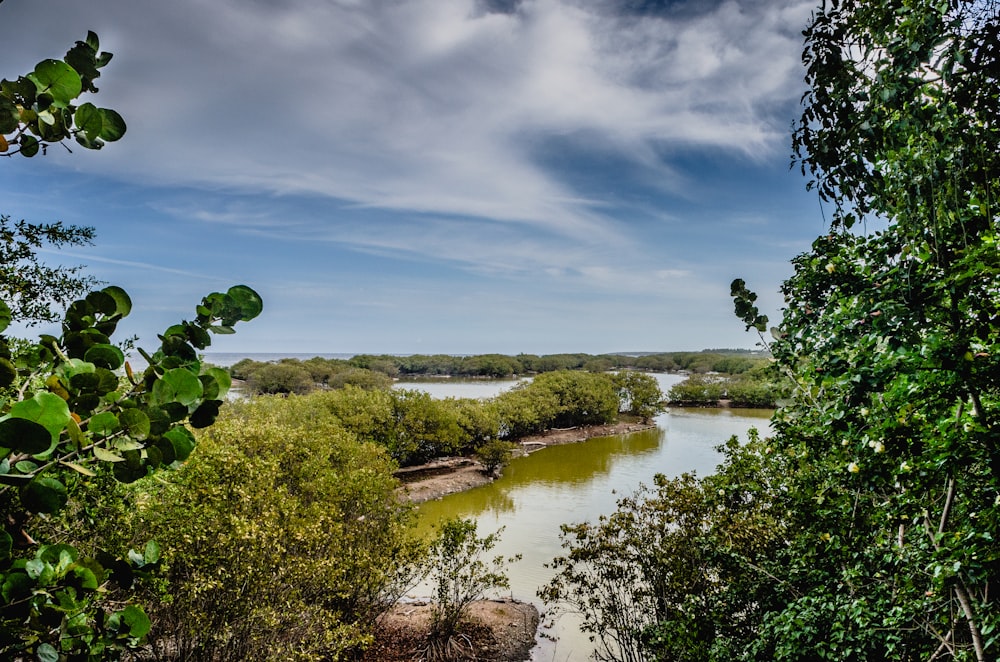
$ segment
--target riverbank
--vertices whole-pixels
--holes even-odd
[[[535,605],[509,599],[478,600],[471,604],[456,641],[469,654],[458,658],[483,662],[518,662],[528,660],[535,645],[540,616]],[[377,624],[374,643],[365,652],[362,662],[407,662],[424,658],[420,652],[427,647],[427,633],[431,630],[432,606],[426,601],[398,602]]]
[[[494,477],[487,473],[483,464],[473,457],[438,458],[427,464],[401,469],[394,474],[402,483],[398,491],[400,497],[415,503],[419,503],[488,484]],[[565,429],[551,429],[539,435],[530,436],[519,440],[517,453],[527,454],[549,446],[581,442],[592,438],[627,434],[653,428],[656,423],[619,422],[614,424],[577,427]]]

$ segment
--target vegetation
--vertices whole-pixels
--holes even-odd
[[[228,407],[215,426],[199,437],[198,453],[167,482],[150,480],[134,493],[141,504],[130,524],[136,541],[147,535],[159,541],[165,560],[163,595],[149,595],[154,649],[161,659],[214,660],[294,660],[335,659],[368,642],[373,621],[410,587],[423,549],[407,534],[412,521],[411,509],[396,498],[393,464],[383,449],[371,443],[358,443],[316,399],[262,398]]]
[[[441,523],[438,535],[430,546],[427,567],[435,592],[436,601],[433,605],[432,627],[427,653],[427,659],[463,659],[474,653],[456,637],[460,622],[464,617],[470,605],[491,590],[509,588],[509,582],[505,569],[507,564],[516,562],[521,556],[507,558],[497,556],[487,562],[481,557],[491,551],[498,541],[503,529],[483,537],[477,536],[477,526],[474,520],[450,519]]]
[[[637,355],[610,355],[564,354],[539,356],[529,355],[506,356],[494,354],[467,356],[435,355],[396,356],[392,355],[359,355],[347,360],[316,357],[304,361],[288,358],[272,362],[261,362],[246,358],[230,367],[232,378],[246,381],[246,390],[250,393],[305,393],[318,388],[340,388],[349,383],[368,388],[388,387],[392,379],[443,376],[474,378],[503,378],[568,370],[579,370],[596,373],[618,371],[622,373],[684,371],[696,373],[718,372],[728,374],[740,374],[768,363],[764,356],[744,350],[713,350],[702,352],[680,352]],[[635,416],[645,417],[642,412],[633,412]]]
[[[202,366],[196,354],[211,344],[210,333],[232,333],[235,323],[252,319],[262,311],[261,298],[244,285],[204,297],[192,322],[184,321],[164,331],[158,351],[144,355],[149,366],[140,376],[132,373],[121,348],[110,340],[120,321],[131,312],[132,302],[122,288],[108,287],[71,301],[94,281],[78,275],[78,269],[49,268],[38,261],[36,251],[47,244],[56,246],[88,243],[93,230],[53,224],[10,223],[5,215],[0,223],[0,294],[0,333],[13,322],[61,321],[61,336],[42,335],[37,343],[0,335],[0,587],[0,653],[4,658],[41,660],[118,658],[123,650],[141,644],[151,623],[141,607],[130,602],[136,582],[160,564],[160,546],[150,541],[121,559],[99,548],[94,537],[85,535],[73,546],[52,521],[78,532],[104,520],[97,505],[104,490],[114,492],[113,481],[132,482],[160,469],[176,467],[189,456],[196,442],[188,427],[205,428],[213,424],[231,381],[227,372]],[[93,150],[124,135],[125,125],[116,111],[73,103],[81,93],[98,91],[93,83],[112,54],[99,52],[98,36],[90,33],[60,60],[43,60],[28,75],[0,83],[0,154],[30,156],[70,137]],[[104,512],[127,513],[125,503],[103,503]],[[67,510],[70,497],[83,494],[80,504]],[[69,302],[64,315],[55,309]]]
[[[833,212],[831,229],[793,261],[795,272],[782,288],[787,305],[769,350],[795,390],[773,419],[774,438],[726,447],[726,459],[714,477],[658,480],[655,489],[622,501],[616,513],[594,525],[567,528],[557,577],[544,596],[583,610],[608,659],[677,660],[996,660],[1000,654],[1000,612],[993,594],[1000,576],[1000,456],[996,451],[1000,364],[1000,253],[997,249],[997,177],[1000,172],[998,58],[1000,19],[994,2],[841,1],[820,7],[805,33],[808,94],[793,140],[800,164]],[[737,314],[750,327],[766,333],[769,321],[756,309],[755,296],[739,279],[732,284]]]
[[[48,59],[38,62],[33,71],[12,81],[5,79],[0,83],[0,155],[11,156],[16,153],[26,157],[33,157],[40,151],[45,152],[49,146],[74,138],[78,144],[89,149],[100,149],[105,143],[119,140],[126,133],[126,123],[116,111],[106,108],[98,108],[88,101],[78,106],[74,103],[81,94],[99,91],[94,82],[100,75],[100,70],[112,60],[112,53],[101,52],[98,37],[89,31],[86,39],[75,43],[62,60]]]
[[[773,408],[790,395],[791,384],[785,377],[773,369],[770,364],[763,363],[745,372],[733,375],[725,374],[693,374],[682,382],[673,386],[668,395],[669,402],[674,405],[699,406],[715,406],[722,401],[728,401],[730,406],[739,407]]]

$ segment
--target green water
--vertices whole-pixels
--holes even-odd
[[[719,458],[715,447],[734,434],[744,439],[752,426],[766,433],[771,410],[673,409],[657,418],[657,427],[647,431],[543,449],[514,461],[505,469],[502,477],[488,485],[420,505],[420,526],[428,532],[436,521],[449,517],[476,518],[480,536],[505,527],[500,544],[494,552],[506,555],[522,554],[522,559],[510,567],[511,595],[543,607],[535,593],[552,575],[544,565],[560,553],[559,524],[593,520],[614,510],[617,499],[634,491],[640,483],[650,484],[656,472],[674,476],[688,471],[703,475],[713,472]],[[548,641],[535,651],[534,660],[563,662],[588,659],[591,649],[586,637],[578,631],[578,621],[563,616],[548,633],[558,639],[555,643]],[[410,595],[423,596],[432,594],[428,586],[418,586]]]

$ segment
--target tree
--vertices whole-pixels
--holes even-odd
[[[769,347],[794,393],[772,420],[773,438],[727,450],[727,461],[693,493],[711,506],[696,527],[686,527],[676,513],[664,515],[670,534],[693,533],[695,556],[711,581],[670,597],[678,612],[657,609],[657,623],[638,635],[644,660],[996,660],[1000,654],[1000,610],[993,594],[1000,579],[1000,461],[997,410],[1000,399],[1000,258],[996,201],[1000,174],[1000,84],[1000,13],[996,2],[930,2],[926,0],[842,0],[821,5],[804,34],[807,95],[792,141],[801,167],[833,212],[830,230],[793,261],[794,273],[781,287],[787,305]],[[756,307],[756,297],[739,278],[731,286],[737,314],[751,330],[767,333],[769,320]],[[652,569],[670,568],[668,561],[654,559]],[[678,511],[688,496],[668,501]],[[726,525],[749,511],[755,518]],[[684,578],[682,567],[668,576]]]
[[[187,425],[197,428],[209,427],[217,416],[230,382],[227,372],[217,368],[203,368],[195,352],[210,345],[209,332],[231,332],[233,323],[252,319],[262,311],[259,295],[243,285],[224,293],[213,293],[204,298],[193,322],[183,322],[164,331],[158,351],[144,355],[149,365],[141,375],[134,375],[120,350],[110,339],[119,321],[131,311],[131,301],[121,288],[107,287],[73,303],[64,316],[61,338],[43,335],[40,342],[16,357],[11,357],[4,337],[0,335],[0,355],[5,368],[2,385],[13,395],[3,403],[0,418],[0,512],[5,526],[0,532],[0,580],[3,601],[0,607],[0,651],[9,657],[32,653],[42,660],[58,654],[101,656],[138,643],[150,627],[143,610],[130,604],[106,619],[103,592],[108,580],[127,590],[137,572],[159,560],[156,546],[126,559],[83,557],[72,545],[37,545],[30,531],[33,514],[57,514],[68,502],[68,488],[77,475],[92,477],[110,470],[118,481],[131,482],[161,468],[177,466],[189,457],[196,443]],[[10,312],[0,301],[0,332],[8,325]],[[123,367],[128,377],[124,387],[116,371]]]
[[[38,259],[37,251],[46,246],[54,247],[87,245],[93,241],[94,231],[91,227],[66,226],[60,222],[39,224],[29,223],[22,220],[12,223],[7,215],[0,215],[0,295],[10,306],[12,321],[30,324],[55,321],[59,318],[56,308],[63,309],[71,302],[99,284],[94,278],[81,274],[82,267],[49,267]]]
[[[806,31],[805,63],[810,87],[793,143],[800,162],[822,198],[834,206],[831,231],[794,261],[795,273],[782,287],[787,305],[770,349],[797,386],[794,402],[775,417],[774,451],[807,459],[785,481],[794,500],[789,516],[793,535],[775,570],[788,601],[764,620],[755,646],[776,659],[797,659],[820,654],[841,659],[996,659],[1000,616],[989,589],[1000,577],[997,551],[1000,457],[996,450],[1000,362],[1000,254],[997,250],[997,181],[1000,170],[997,64],[1000,21],[995,2],[908,2],[886,0],[824,4]],[[738,312],[750,328],[767,326],[740,282],[734,284]],[[863,220],[885,229],[852,233]]]
[[[194,322],[184,321],[164,331],[158,351],[143,355],[149,366],[140,376],[133,373],[121,349],[110,340],[121,320],[131,312],[132,302],[122,288],[108,287],[72,302],[61,319],[61,336],[44,335],[34,344],[21,340],[17,352],[11,352],[12,339],[0,335],[0,565],[0,651],[5,659],[116,658],[122,649],[137,646],[149,630],[149,619],[141,608],[112,595],[111,585],[129,591],[135,579],[159,563],[159,547],[153,542],[124,559],[102,553],[89,558],[68,543],[38,544],[31,535],[38,515],[54,515],[63,509],[79,476],[97,479],[113,474],[119,481],[132,482],[152,471],[184,462],[196,444],[189,427],[207,427],[214,422],[230,382],[227,372],[202,366],[196,354],[211,344],[210,333],[232,333],[235,322],[251,320],[262,311],[261,298],[247,286],[236,286],[224,293],[211,293],[197,307]],[[44,60],[28,75],[0,83],[0,153],[30,156],[71,136],[86,148],[97,149],[124,134],[125,125],[116,111],[71,103],[83,92],[97,92],[93,82],[112,55],[98,52],[97,36],[89,32],[86,42],[77,42],[62,61]],[[11,228],[4,216],[1,246],[6,258],[0,292],[13,298],[14,310],[0,299],[0,333],[16,319],[41,319],[53,315],[44,296],[57,304],[68,299],[88,280],[40,266],[33,252],[43,243],[77,243],[90,240],[88,229],[19,223]],[[24,299],[35,294],[44,298],[35,303]]]

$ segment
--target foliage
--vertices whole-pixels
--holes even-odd
[[[135,536],[155,536],[168,559],[166,597],[152,596],[153,643],[159,656],[197,660],[245,660],[335,659],[368,641],[374,620],[409,587],[422,548],[406,536],[412,515],[411,508],[396,499],[392,462],[378,445],[357,442],[316,396],[258,399],[229,406],[214,427],[199,436],[199,452],[167,482],[144,482],[142,506],[133,527]]]
[[[494,548],[504,528],[484,537],[477,536],[477,525],[474,520],[450,519],[441,523],[439,534],[431,544],[427,564],[430,579],[435,589],[436,600],[433,604],[432,628],[431,639],[433,649],[445,648],[449,646],[469,605],[481,598],[489,591],[510,588],[505,566],[518,560],[520,556],[506,558],[501,555],[486,561],[482,557]]]
[[[621,371],[613,376],[612,381],[617,391],[619,402],[618,412],[622,413],[648,421],[664,410],[663,395],[655,378],[649,375],[634,371]]]
[[[742,407],[773,408],[790,395],[790,386],[787,380],[766,366],[759,366],[748,371],[734,375],[704,375],[694,374],[672,387],[668,395],[671,404],[703,406],[714,406],[723,400],[727,400],[731,406]]]
[[[50,245],[55,248],[90,244],[94,236],[93,228],[64,225],[60,222],[39,224],[29,223],[22,220],[12,223],[7,215],[0,215],[0,298],[4,299],[10,308],[12,320],[29,324],[58,321],[59,317],[55,307],[63,308],[77,298],[84,295],[97,284],[95,279],[81,274],[82,267],[50,267],[39,261],[37,251]]]
[[[8,394],[0,411],[0,506],[6,529],[0,532],[0,565],[2,593],[0,650],[9,656],[30,653],[43,657],[53,650],[62,655],[102,655],[137,644],[148,628],[140,608],[112,609],[113,618],[105,615],[104,584],[110,580],[127,590],[136,571],[155,564],[159,557],[152,547],[123,561],[104,555],[86,559],[69,545],[44,545],[31,554],[26,548],[35,544],[28,530],[32,515],[58,513],[68,502],[68,488],[78,474],[89,478],[109,467],[119,481],[130,482],[162,467],[175,467],[189,456],[196,443],[185,424],[205,428],[213,423],[230,382],[227,374],[217,369],[203,370],[195,351],[211,344],[209,332],[231,332],[233,323],[252,319],[261,312],[260,296],[245,286],[235,286],[226,293],[210,293],[198,307],[194,322],[183,322],[164,331],[158,351],[144,355],[150,365],[140,377],[133,375],[121,351],[110,339],[121,319],[131,312],[131,301],[122,289],[111,286],[72,303],[63,318],[61,338],[43,335],[40,342],[14,357],[8,352],[6,338],[0,336],[0,365]],[[11,318],[7,305],[0,303],[1,332]],[[124,365],[129,381],[123,387],[115,371]]]
[[[484,443],[476,448],[475,452],[483,464],[487,473],[495,474],[510,462],[517,445],[511,442],[498,439],[493,439]]]
[[[684,580],[692,567],[703,567],[710,581],[671,598],[670,609],[639,607],[645,617],[658,621],[639,636],[643,660],[995,660],[1000,654],[1000,612],[993,594],[1000,576],[1000,456],[996,451],[1000,381],[1000,252],[997,247],[998,137],[1000,15],[995,2],[843,1],[822,5],[807,28],[804,58],[810,87],[793,141],[799,160],[823,199],[834,204],[833,228],[793,261],[794,273],[781,288],[787,304],[769,350],[795,388],[789,402],[775,414],[772,439],[729,451],[718,473],[666,501],[674,511],[703,498],[708,517],[691,526],[669,510],[638,526],[637,539],[647,532],[692,533],[691,566],[672,569],[667,559],[652,559],[654,569]],[[765,331],[769,320],[756,308],[756,295],[739,279],[732,286],[737,314],[751,330]],[[571,543],[607,564],[617,550],[613,537],[608,552],[586,539]],[[615,522],[647,506],[624,503]]]
[[[126,123],[116,111],[106,108],[98,108],[88,101],[78,106],[74,104],[80,94],[99,91],[94,82],[100,75],[100,70],[113,58],[111,53],[101,52],[97,35],[89,31],[86,39],[75,43],[62,60],[48,59],[38,62],[33,71],[12,81],[4,79],[0,83],[0,155],[10,156],[17,153],[29,158],[53,144],[61,144],[65,139],[74,138],[77,143],[88,149],[100,149],[105,143],[119,140],[126,132]]]

